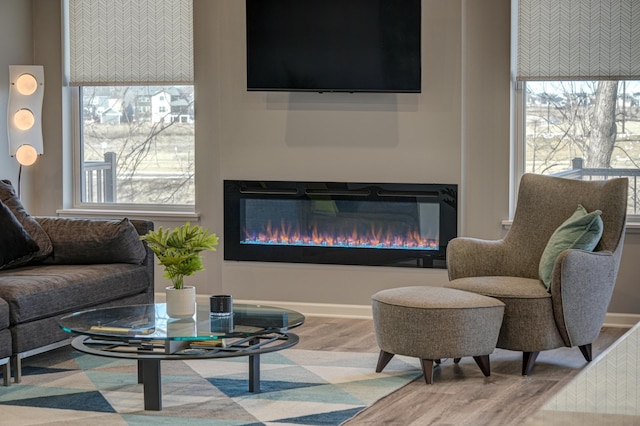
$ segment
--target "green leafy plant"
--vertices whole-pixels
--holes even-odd
[[[217,234],[212,233],[198,225],[191,225],[188,221],[182,226],[167,230],[161,227],[142,236],[140,238],[145,241],[158,258],[160,262],[165,268],[165,272],[163,276],[171,280],[175,289],[182,289],[184,285],[184,277],[192,275],[196,272],[204,269],[200,253],[207,250],[215,252],[218,241]]]

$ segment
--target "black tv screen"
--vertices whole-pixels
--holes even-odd
[[[421,0],[246,0],[247,50],[247,89],[255,91],[378,92],[408,93],[421,91]]]

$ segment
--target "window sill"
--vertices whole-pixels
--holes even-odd
[[[191,220],[198,221],[200,218],[200,214],[196,212],[180,211],[135,210],[96,209],[79,209],[73,208],[71,209],[60,209],[56,211],[57,215],[61,217],[105,218],[120,218],[124,217],[151,220],[152,221],[171,221],[182,222]]]

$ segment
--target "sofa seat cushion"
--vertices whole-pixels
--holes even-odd
[[[64,313],[76,311],[123,297],[147,291],[150,285],[145,266],[141,265],[119,263],[113,264],[79,265],[48,265],[28,266],[16,269],[0,271],[0,297],[9,303],[10,311],[10,321],[12,325],[23,323]]]
[[[566,345],[555,324],[551,295],[539,279],[503,276],[481,276],[456,279],[449,282],[445,287],[477,293],[495,298],[505,303],[505,308],[503,322],[497,344],[498,348],[527,352],[536,352],[560,347]]]
[[[10,326],[9,317],[10,312],[8,303],[4,300],[0,298],[0,330],[6,329]]]
[[[480,276],[474,277],[462,278],[450,281],[445,287],[472,292],[501,299],[550,299],[551,295],[547,291],[546,287],[538,279],[504,276]]]
[[[12,342],[11,333],[9,329],[0,330],[0,359],[8,357],[12,354]]]

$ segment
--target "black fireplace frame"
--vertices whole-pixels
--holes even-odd
[[[446,268],[446,250],[449,241],[457,236],[457,199],[458,189],[457,184],[370,183],[306,182],[235,180],[224,180],[224,259],[232,261],[250,261],[352,265],[421,267],[428,268]],[[329,197],[336,200],[367,197],[366,200],[406,202],[410,201],[436,203],[440,205],[440,213],[439,248],[430,250],[383,249],[361,248],[290,246],[241,244],[241,207],[243,199],[255,199],[274,198],[282,199],[297,199],[312,200],[316,197]]]

